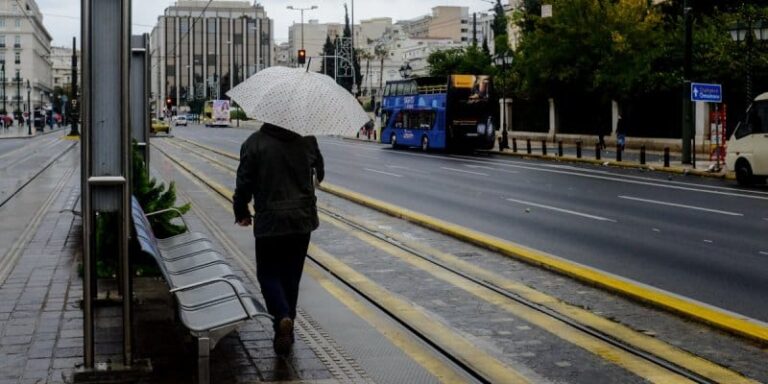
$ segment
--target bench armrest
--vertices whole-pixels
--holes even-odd
[[[190,228],[185,219],[183,215],[178,209],[172,207],[167,209],[166,209],[149,213],[145,213],[145,216],[148,217],[160,214],[171,212],[175,212],[182,221],[185,227],[186,231],[186,232],[190,232]]]
[[[195,283],[180,287],[175,288],[170,290],[170,294],[171,293],[181,292],[214,284],[219,283],[224,283],[228,285],[233,291],[239,302],[244,312],[248,317],[249,319],[253,319],[246,307],[243,301],[243,297],[250,297],[253,301],[253,297],[249,295],[242,295],[237,292],[237,289],[232,282],[225,278],[218,278],[214,278]],[[271,318],[271,316],[264,314],[257,314],[257,316],[263,316]]]

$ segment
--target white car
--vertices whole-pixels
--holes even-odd
[[[175,120],[175,126],[187,126],[187,121],[186,116],[177,116]]]
[[[747,185],[765,182],[768,177],[768,92],[757,97],[747,110],[745,121],[739,123],[728,142],[726,156],[726,165],[729,170],[735,172],[737,180],[740,185]]]

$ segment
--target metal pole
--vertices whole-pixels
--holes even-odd
[[[91,256],[94,249],[93,233],[94,219],[92,212],[91,189],[87,182],[87,178],[91,173],[91,129],[92,119],[90,119],[90,97],[85,97],[80,102],[80,112],[83,117],[83,136],[81,140],[81,176],[83,232],[83,318],[84,368],[93,369],[95,360],[94,345],[94,321],[93,300],[95,292],[95,263]],[[81,37],[81,49],[84,96],[91,85],[90,77],[91,69],[91,56],[88,37],[91,32],[91,0],[81,0]],[[73,64],[72,91],[73,107],[76,103],[77,75],[75,70],[76,38],[73,37]],[[77,123],[77,114],[74,107],[71,112],[73,128]]]
[[[69,135],[72,136],[79,136],[78,126],[77,122],[78,118],[74,105],[76,105],[77,101],[77,88],[78,84],[77,77],[77,56],[76,37],[73,37],[72,41],[73,43],[73,50],[71,63],[72,77],[70,95],[70,102],[72,106],[69,110],[69,114],[71,123],[71,129]]]
[[[692,0],[684,0],[684,6],[685,28],[684,55],[684,79],[682,101],[683,101],[682,134],[682,164],[692,164],[692,149],[695,149],[692,145],[693,136],[692,131],[692,103],[690,99],[690,89],[692,61]]]
[[[301,17],[301,48],[303,51],[304,47],[304,8],[300,9]]]
[[[27,102],[28,100],[27,106],[27,110],[28,116],[27,120],[28,126],[28,135],[32,135],[31,128],[31,124],[33,115],[31,109],[31,87],[30,82],[31,81],[27,80]]]
[[[2,67],[2,78],[0,81],[2,81],[2,89],[3,89],[2,93],[3,105],[3,109],[2,109],[4,114],[7,114],[6,103],[6,84],[5,65],[3,62]]]

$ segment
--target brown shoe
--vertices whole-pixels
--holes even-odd
[[[290,352],[293,342],[293,321],[288,317],[284,317],[277,324],[273,346],[277,355],[282,356],[287,356]]]

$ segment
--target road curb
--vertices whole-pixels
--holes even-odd
[[[613,160],[602,160],[568,157],[549,156],[545,155],[521,153],[509,152],[487,151],[480,151],[481,153],[528,159],[590,164],[594,165],[609,166],[628,169],[638,169],[650,171],[671,173],[676,174],[722,179],[735,180],[735,176],[725,172],[714,173],[701,170],[678,167],[656,167],[646,164],[645,165],[633,162],[620,162]]]
[[[691,299],[633,281],[549,254],[535,250],[454,224],[368,197],[341,187],[323,183],[318,189],[384,213],[439,232],[444,234],[534,265],[545,268],[607,290],[670,312],[676,313],[726,332],[742,336],[764,345],[768,345],[768,324]]]
[[[61,131],[62,130],[69,128],[67,127],[61,127],[56,129],[45,132],[37,133],[37,132],[33,135],[26,135],[12,136],[0,137],[0,140],[21,139],[31,139],[33,138],[42,136]]]

